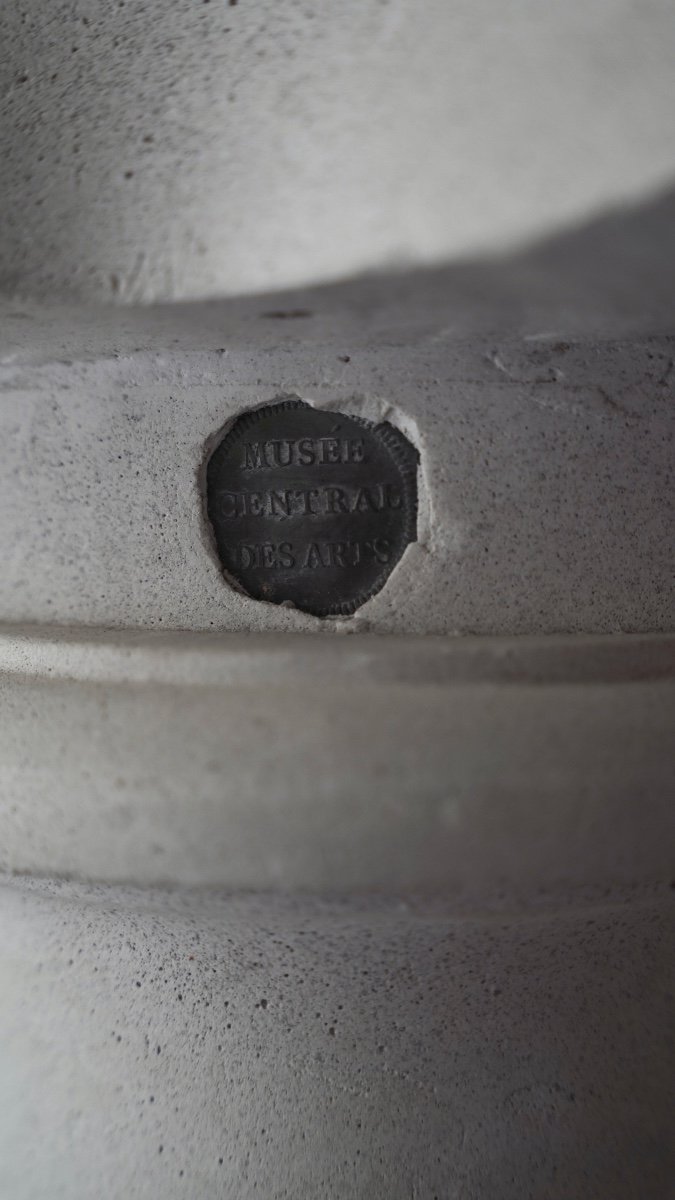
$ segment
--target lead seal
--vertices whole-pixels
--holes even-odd
[[[315,408],[294,397],[241,415],[219,441],[208,462],[206,474],[207,513],[225,574],[253,598],[279,604],[288,603],[314,616],[349,615],[381,589],[410,542],[416,541],[418,453],[406,437],[389,423],[374,424],[359,417]]]

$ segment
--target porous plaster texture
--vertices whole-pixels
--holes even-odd
[[[673,959],[675,892],[666,888],[541,896],[528,907],[495,901],[470,914],[400,898],[333,900],[125,890],[18,881],[0,889],[3,971],[0,987],[0,1194],[14,1200],[207,1200],[407,1200],[411,1197],[516,1200],[667,1200],[674,1176]]]
[[[675,839],[675,637],[499,639],[454,639],[356,635],[349,638],[166,633],[65,632],[7,628],[0,635],[0,870],[86,879],[348,893],[367,889],[440,896],[479,904],[498,887],[525,898],[554,885],[560,890],[669,880]]]
[[[666,185],[675,175],[672,88],[675,30],[671,0],[510,0],[348,0],[208,0],[25,0],[0,5],[0,158],[0,289],[40,295],[66,293],[125,302],[223,295],[317,282],[390,265],[436,264],[444,258],[509,245]]]
[[[384,278],[301,293],[142,311],[4,301],[0,323],[0,859],[6,882],[0,890],[0,1196],[18,1200],[266,1198],[376,1200],[462,1196],[462,1200],[666,1200],[673,1180],[673,648],[673,344],[672,200],[614,219],[506,262]],[[201,512],[202,467],[207,441],[238,411],[286,395],[399,423],[421,449],[419,537],[382,593],[350,622],[321,622],[240,597],[223,583]],[[110,140],[99,147],[106,63],[134,49],[127,42],[100,54],[96,95],[83,84],[91,60],[73,40],[63,91],[83,120],[46,122],[58,78],[23,79],[25,130],[44,139],[45,176],[57,204],[6,240],[16,290],[51,283],[124,299],[198,292],[257,280],[249,250],[220,240],[231,276],[179,232],[198,190],[208,208],[196,134],[194,169],[176,174],[167,138],[140,143],[182,199],[168,225],[155,204],[119,216],[141,180],[114,176],[110,217],[98,167],[118,162],[131,126],[124,94],[109,109]],[[36,56],[64,58],[69,21],[112,21],[110,8],[49,6]],[[230,203],[216,152],[210,180],[241,238],[257,209]],[[91,131],[83,173],[57,162],[61,137]],[[3,183],[15,198],[1,209],[10,234],[18,222],[17,136]],[[167,54],[129,60],[140,89],[145,68],[183,85]],[[162,90],[157,118],[192,131],[190,106],[168,104]],[[211,2],[202,20],[251,18],[252,5]],[[157,34],[181,21],[184,7],[173,4]],[[176,254],[176,277],[164,274],[167,253]],[[22,9],[1,14],[19,30]]]
[[[673,564],[675,419],[672,325],[675,303],[671,257],[673,200],[667,197],[645,210],[619,215],[505,261],[366,280],[303,292],[191,305],[121,310],[2,302],[0,326],[0,537],[3,548],[0,621],[241,631],[359,631],[482,634],[659,632],[675,627]],[[239,413],[284,396],[398,425],[420,450],[418,535],[382,591],[349,619],[325,621],[248,599],[224,582],[203,510],[204,461],[214,436]]]

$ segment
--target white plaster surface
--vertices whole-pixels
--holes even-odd
[[[2,966],[0,982],[0,1194],[12,1200],[194,1200],[221,1197],[225,1200],[400,1200],[460,1197],[464,1200],[668,1200],[674,1175],[673,946],[675,893],[667,888],[543,897],[528,907],[503,902],[469,914],[398,899],[322,900],[151,892],[12,882],[0,887]]]
[[[0,870],[85,879],[347,893],[371,889],[440,895],[477,904],[503,890],[530,898],[540,890],[643,884],[670,878],[675,837],[675,644],[673,638],[456,639],[355,636],[348,638],[257,637],[195,634],[66,634],[30,629],[5,631],[0,640]]]
[[[671,0],[510,0],[345,0],[309,4],[301,0],[48,0],[23,0],[0,5],[0,154],[0,290],[55,294],[63,292],[125,302],[231,294],[319,281],[392,265],[429,263],[510,244],[662,188],[675,176],[672,94],[675,24]]]
[[[507,262],[219,303],[123,310],[3,303],[0,324],[0,501],[0,621],[79,625],[280,631],[351,630],[389,632],[501,634],[655,632],[675,628],[673,564],[675,421],[672,320],[675,309],[672,262],[672,199],[647,211],[608,221]],[[350,620],[321,622],[292,610],[249,600],[224,583],[204,520],[200,475],[210,438],[237,414],[290,393],[314,404],[400,424],[421,451],[419,542],[409,547],[386,587]]]
[[[59,293],[127,303],[258,290],[501,245],[666,183],[674,168],[671,81],[675,20],[667,0],[541,4],[345,3],[30,0],[0,8],[2,72],[0,235],[0,305],[0,904],[0,1200],[171,1200],[175,1197],[520,1200],[667,1200],[673,1181],[673,636],[673,344],[672,200],[603,222],[508,261],[235,302],[120,310],[54,304]],[[206,441],[234,414],[292,391],[310,402],[398,421],[422,450],[420,536],[383,592],[349,622],[323,622],[236,596],[222,581],[202,518],[199,481]],[[498,633],[489,640],[428,635]]]

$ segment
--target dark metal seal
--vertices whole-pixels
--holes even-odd
[[[253,598],[279,604],[287,603],[316,616],[349,615],[381,589],[409,543],[416,540],[418,452],[401,432],[386,422],[377,425],[355,416],[315,408],[294,397],[241,415],[222,438],[211,455],[206,471],[208,516],[225,574]]]

